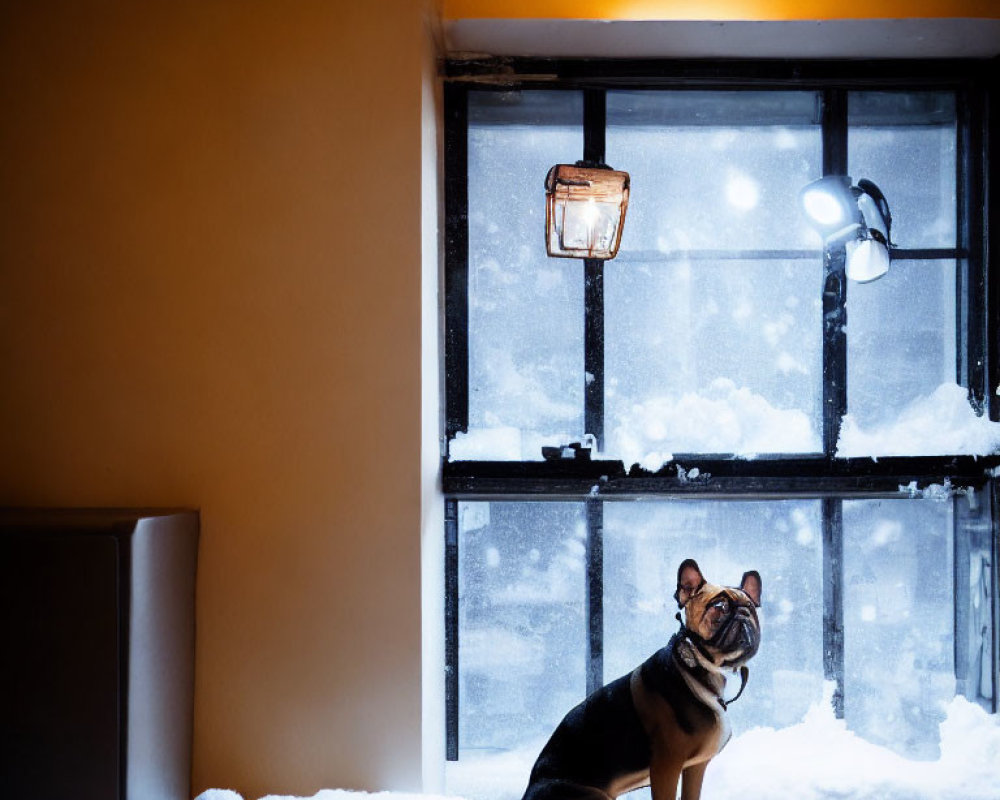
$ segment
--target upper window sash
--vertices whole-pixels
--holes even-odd
[[[896,65],[895,72],[891,66],[884,84],[874,81],[866,82],[864,91],[850,91],[851,77],[845,78],[843,87],[812,92],[821,99],[819,107],[826,114],[832,97],[839,97],[843,110],[843,120],[820,118],[824,131],[824,158],[828,158],[831,142],[839,142],[841,163],[847,162],[847,171],[856,163],[861,169],[872,169],[863,162],[881,165],[880,160],[871,161],[863,145],[866,136],[889,153],[893,148],[882,141],[893,132],[887,129],[895,122],[923,114],[923,122],[902,127],[917,138],[931,130],[931,149],[953,147],[951,177],[940,174],[934,183],[939,197],[947,196],[952,205],[952,218],[938,209],[931,236],[913,235],[911,248],[902,240],[891,271],[894,281],[883,279],[883,286],[872,284],[865,287],[866,293],[852,292],[850,287],[826,286],[819,303],[829,302],[835,311],[847,313],[858,332],[856,339],[846,335],[842,344],[826,342],[823,359],[826,373],[832,357],[840,354],[844,362],[841,371],[848,377],[833,388],[863,389],[866,381],[888,381],[888,386],[895,386],[891,372],[879,372],[876,336],[891,331],[894,324],[902,331],[911,330],[906,321],[907,312],[931,336],[940,335],[939,343],[924,348],[924,355],[933,352],[938,364],[929,373],[954,374],[953,380],[966,386],[974,402],[996,418],[996,400],[989,389],[988,375],[996,374],[995,355],[986,353],[990,327],[996,325],[987,303],[993,301],[982,288],[987,285],[987,266],[982,259],[985,226],[982,218],[988,211],[983,205],[982,154],[988,140],[982,129],[982,108],[985,98],[967,72],[962,79],[958,70],[941,72],[937,79],[922,81],[919,86],[907,85],[900,79],[901,67]],[[608,373],[608,357],[615,359],[613,342],[606,339],[601,348],[586,342],[594,323],[580,322],[595,305],[595,283],[600,290],[602,335],[622,340],[617,329],[607,330],[615,311],[608,306],[630,296],[640,301],[649,296],[639,284],[630,289],[626,284],[617,285],[619,276],[635,281],[635,271],[629,272],[630,265],[646,263],[646,270],[665,268],[639,251],[629,251],[624,240],[619,262],[600,262],[598,269],[571,261],[549,264],[545,262],[540,223],[536,235],[520,235],[512,239],[516,246],[494,259],[495,264],[470,265],[470,240],[483,233],[470,233],[482,211],[469,178],[470,161],[475,161],[481,154],[470,155],[469,148],[476,129],[487,130],[490,126],[512,128],[519,126],[516,119],[484,121],[481,107],[470,112],[470,92],[477,98],[490,96],[503,113],[503,92],[487,96],[481,87],[472,87],[466,82],[448,84],[446,90],[447,139],[446,156],[446,193],[448,242],[446,290],[446,366],[448,439],[452,440],[470,425],[470,407],[482,400],[483,369],[499,372],[522,367],[535,359],[533,370],[565,384],[566,389],[554,395],[561,404],[574,406],[582,418],[594,403],[586,396],[593,393],[594,376],[592,351],[599,349],[604,357],[599,365],[604,370],[603,381],[616,376]],[[517,303],[526,317],[544,321],[547,326],[555,319],[568,338],[561,343],[558,336],[547,338],[544,343],[554,353],[560,350],[573,354],[568,365],[550,355],[531,350],[530,340],[518,345],[517,334],[501,322],[495,323],[496,332],[486,339],[501,343],[500,358],[477,356],[475,348],[483,345],[470,340],[469,323],[481,309],[470,309],[469,294],[498,276],[489,271],[500,264],[498,258],[534,258],[530,255],[520,255],[536,238],[542,266],[533,269],[528,263],[523,274],[531,280],[516,290],[526,293]],[[562,131],[581,155],[588,138],[586,125],[593,125],[594,116],[583,113],[587,96],[609,96],[603,92],[535,90],[525,87],[521,94],[535,99],[559,98],[559,103],[535,103],[541,118],[537,124]],[[722,250],[715,253],[698,249],[679,254],[699,270],[699,279],[707,275],[705,262],[714,258],[719,274],[725,274],[727,262],[739,261],[746,253]],[[608,161],[615,150],[615,124],[613,120],[618,100],[636,94],[631,88],[628,92],[611,91],[610,112],[605,111],[601,134],[607,137]],[[918,285],[929,300],[937,303],[938,310],[931,316],[907,295],[900,296],[917,274]],[[863,391],[855,392],[845,404],[850,409],[876,408],[879,389],[875,387],[866,398]],[[510,208],[519,203],[534,203],[541,210],[541,188],[531,185],[525,196],[509,193],[504,198]],[[919,210],[912,210],[916,189],[904,187],[899,193],[901,211],[910,218],[920,217]],[[763,257],[761,269],[766,273],[767,264],[789,253],[778,248],[761,248],[762,252],[750,253]],[[895,300],[902,310],[900,314],[886,313],[872,297],[878,293]],[[570,420],[565,431],[567,441],[550,440],[550,445],[567,444],[569,439],[580,439],[581,424]],[[694,448],[702,460],[727,453],[725,449]],[[663,248],[655,251],[662,261],[679,260],[677,250]],[[815,456],[834,457],[828,431],[823,448],[816,448]],[[492,301],[500,304],[504,297],[501,276],[490,289],[498,290]],[[943,143],[939,134],[951,125],[953,144]],[[509,145],[505,151],[516,162],[526,155]],[[794,355],[784,361],[790,374],[797,374]],[[787,88],[779,95],[790,96],[810,87],[796,86],[794,92]],[[688,100],[705,90],[700,86],[685,93]],[[889,100],[895,101],[895,110],[878,112]],[[470,383],[470,357],[479,370]],[[517,400],[530,406],[534,400],[530,393]],[[954,303],[940,301],[943,291],[955,298]],[[780,328],[781,318],[771,323],[770,335]],[[830,133],[828,129],[838,123],[844,128],[843,132]],[[655,123],[648,112],[640,124],[649,125]],[[501,225],[496,222],[495,238],[502,240]],[[572,153],[566,157],[553,157],[552,162],[572,160]],[[934,389],[932,375],[925,380],[926,388]],[[912,99],[932,101],[923,108]],[[942,88],[941,75],[945,75],[951,83]],[[629,164],[614,163],[615,168],[629,169]],[[729,122],[722,113],[714,123]],[[565,370],[565,377],[559,377],[553,368]],[[560,467],[579,471],[577,466],[564,464]],[[781,458],[781,452],[774,452],[767,459]],[[942,291],[935,291],[933,283],[941,282]],[[829,319],[830,308],[823,308],[823,316]],[[482,417],[484,405],[473,411]],[[555,414],[566,413],[564,408],[555,408]],[[803,256],[792,247],[792,257]],[[887,347],[894,347],[894,341],[890,335]],[[732,83],[745,89],[739,78]],[[851,127],[851,118],[858,120],[858,126]],[[826,388],[833,382],[826,378],[823,383]],[[838,269],[827,264],[827,273]],[[837,164],[825,163],[826,171]],[[634,203],[630,213],[639,214]],[[481,460],[474,451],[470,459]],[[600,397],[606,400],[608,386]],[[575,115],[578,122],[574,125],[569,124]],[[849,467],[852,460],[840,459]],[[908,229],[899,222],[901,233]],[[513,131],[508,130],[503,133],[509,138]],[[493,392],[505,394],[495,386]],[[531,456],[529,460],[540,458],[540,454]],[[933,94],[924,91],[930,85]],[[586,432],[594,432],[591,424]],[[864,459],[857,459],[859,468]]]

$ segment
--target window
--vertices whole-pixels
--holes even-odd
[[[502,81],[481,78],[482,62],[449,63],[446,96],[446,455],[443,469],[446,528],[448,756],[460,765],[506,758],[530,759],[565,712],[593,689],[629,670],[665,643],[675,629],[672,584],[680,560],[693,555],[713,580],[732,583],[751,567],[763,575],[765,646],[751,665],[754,687],[732,709],[735,727],[793,725],[832,687],[832,705],[851,731],[910,758],[936,758],[943,703],[959,693],[993,713],[997,710],[997,470],[1000,448],[995,279],[986,258],[984,93],[979,62],[852,64],[512,61]],[[610,262],[545,257],[543,181],[549,166],[580,160],[604,162],[631,174],[631,198],[619,255]],[[892,212],[892,265],[886,277],[866,285],[846,280],[844,245],[825,243],[798,212],[798,191],[829,173],[871,179],[883,190]],[[884,671],[888,655],[904,666],[886,693]]]

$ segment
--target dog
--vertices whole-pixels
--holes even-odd
[[[665,646],[630,673],[594,692],[566,715],[543,748],[534,765],[522,800],[610,800],[628,791],[650,785],[653,800],[674,800],[683,775],[682,800],[699,800],[706,766],[732,736],[725,708],[742,694],[748,675],[747,661],[757,652],[761,638],[756,609],[760,606],[762,586],[758,571],[744,572],[739,589],[707,583],[694,559],[686,559],[678,568],[676,597],[681,628]],[[722,698],[727,672],[741,671],[742,682],[738,695],[728,702]]]

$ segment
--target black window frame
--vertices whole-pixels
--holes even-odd
[[[989,232],[997,211],[989,190],[1000,170],[1000,110],[995,80],[997,59],[851,61],[596,59],[505,58],[449,61],[444,64],[445,130],[445,443],[441,474],[445,514],[446,757],[459,759],[458,502],[465,500],[578,500],[586,504],[587,537],[586,605],[589,623],[586,655],[588,693],[603,684],[602,538],[604,501],[631,498],[781,499],[810,498],[822,500],[824,595],[824,677],[836,681],[835,710],[843,712],[843,500],[906,497],[905,485],[921,489],[936,483],[980,490],[992,509],[993,587],[998,585],[1000,497],[995,476],[1000,456],[836,457],[840,423],[847,408],[846,278],[844,246],[826,249],[823,295],[823,452],[738,459],[728,454],[679,454],[655,473],[614,460],[567,459],[555,461],[449,461],[447,443],[468,428],[469,405],[467,132],[469,91],[572,90],[583,91],[583,160],[604,162],[605,92],[616,89],[814,90],[822,95],[823,174],[847,174],[847,98],[849,91],[948,90],[957,94],[957,247],[894,250],[895,260],[955,259],[956,265],[957,383],[968,388],[971,404],[994,421],[1000,420],[1000,399],[988,388],[1000,385],[1000,268],[990,248]],[[584,282],[584,371],[594,378],[585,382],[585,428],[603,445],[604,388],[603,261],[586,258],[581,266]],[[993,607],[993,712],[997,711],[1000,618]],[[694,467],[701,473],[696,481],[687,476]]]

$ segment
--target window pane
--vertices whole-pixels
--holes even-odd
[[[952,247],[956,246],[956,120],[954,95],[950,93],[859,92],[849,94],[848,107],[849,130],[848,149],[849,172],[855,181],[864,178],[874,181],[886,196],[892,216],[892,240],[903,248]]]
[[[822,653],[822,532],[819,501],[738,502],[734,501],[604,503],[605,679],[610,680],[628,672],[665,644],[678,628],[674,595],[678,565],[687,557],[695,558],[708,581],[735,586],[745,571],[756,568],[762,575],[763,603],[760,612],[763,647],[750,663],[750,679],[746,693],[728,710],[736,733],[758,726],[783,726],[798,723],[807,709],[822,697],[823,670]],[[731,681],[726,695],[734,695],[740,681]]]
[[[818,258],[745,261],[680,260],[645,263],[610,261],[605,268],[606,310],[605,346],[608,453],[629,465],[637,461],[655,469],[673,453],[744,453],[815,452],[821,450],[822,330],[822,259]]]
[[[586,529],[583,503],[462,502],[459,506],[459,591],[460,751],[464,758],[517,747],[546,738],[565,713],[585,696],[584,654],[586,639],[584,599]]]
[[[992,542],[994,531],[994,504],[991,500],[992,487],[988,485],[985,489],[968,493],[956,502],[956,545],[955,550],[956,570],[955,591],[956,613],[956,673],[958,693],[992,711],[997,689],[994,680],[994,670],[997,666],[994,615],[1000,612],[996,600],[996,564]]]
[[[556,163],[573,163],[582,157],[582,101],[580,92],[519,92],[472,92],[469,96],[468,170],[469,210],[469,437],[459,437],[452,447],[452,457],[465,457],[461,448],[479,447],[466,457],[540,460],[542,444],[564,444],[583,435],[583,264],[578,260],[547,258],[544,245],[544,180],[549,168]]]
[[[944,704],[955,697],[952,502],[933,500],[845,501],[844,506],[845,717],[850,728],[869,740],[912,758],[933,759],[938,756],[938,725],[944,718]]]
[[[949,434],[950,406],[940,407],[940,413],[934,413],[934,404],[950,403],[954,392],[934,395],[942,384],[951,385],[961,398],[965,392],[956,388],[956,266],[954,261],[895,261],[887,275],[868,284],[847,284],[848,337],[848,413],[840,449],[844,455],[902,455],[941,454],[962,451],[962,442]],[[976,423],[970,406],[964,410],[969,422]],[[906,430],[906,420],[910,420],[910,430]],[[918,413],[926,405],[926,413]]]
[[[798,210],[798,189],[821,174],[821,140],[816,94],[808,92],[641,92],[608,92],[606,162],[631,174],[631,197],[621,245],[623,253],[666,252],[694,249],[768,249],[817,247],[817,239]]]

